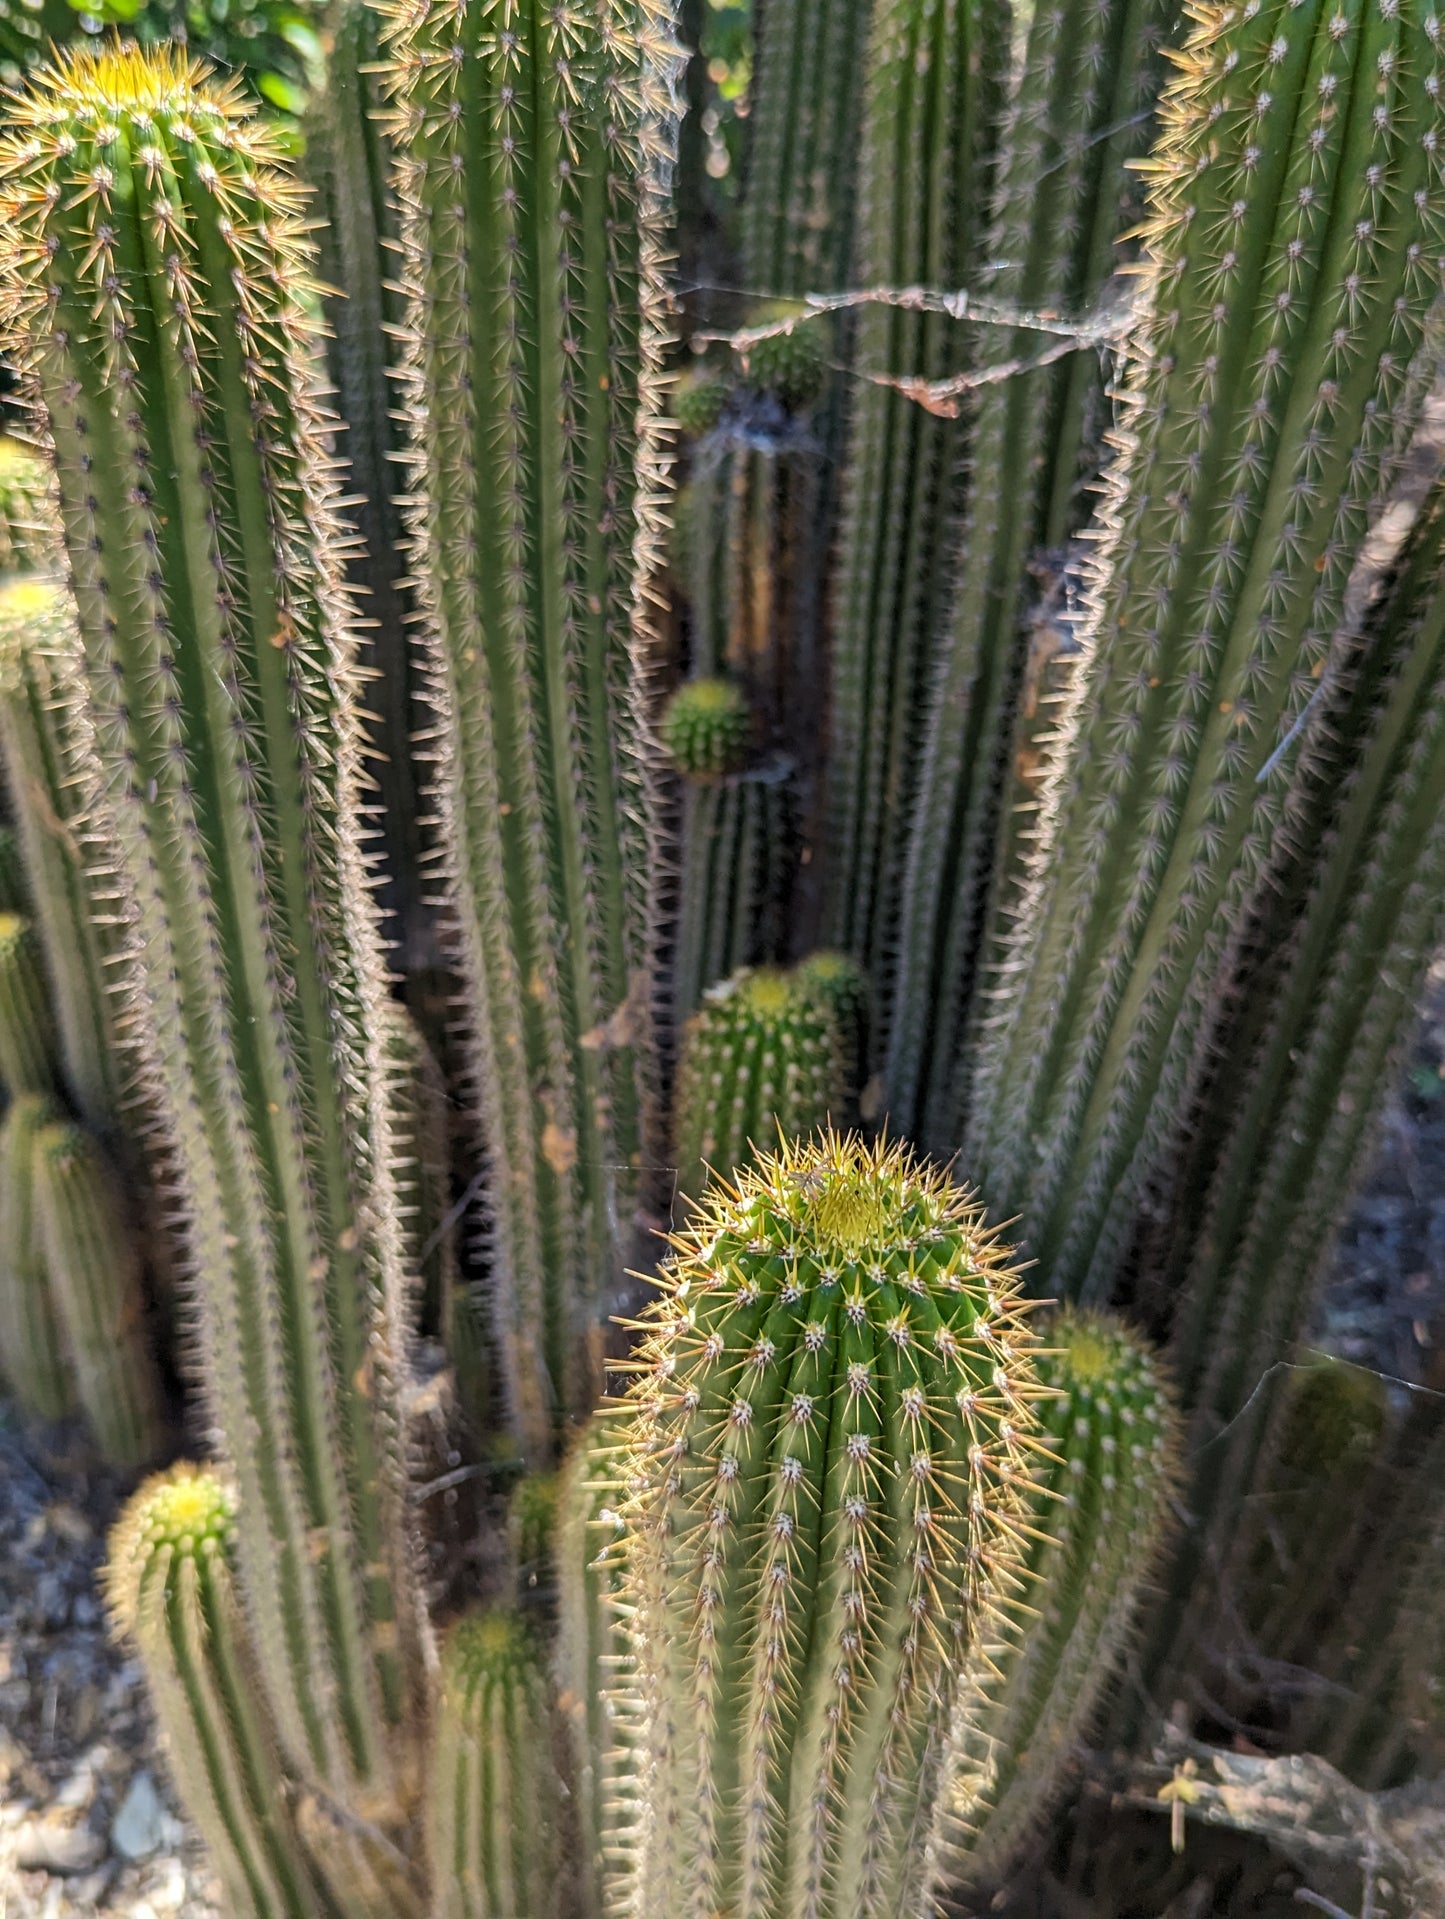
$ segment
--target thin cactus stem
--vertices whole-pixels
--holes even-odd
[[[40,946],[33,923],[22,915],[0,914],[0,1082],[13,1095],[27,1093],[42,1094],[56,1091],[56,1036]]]
[[[112,881],[103,873],[114,853],[96,844],[97,835],[86,809],[93,776],[88,754],[80,644],[70,594],[52,581],[23,577],[0,585],[0,757],[32,889],[35,916],[51,992],[64,1084],[76,1109],[94,1130],[110,1134],[122,1109],[127,1086],[117,1016],[118,963],[124,937]]]
[[[139,1243],[115,1173],[96,1144],[74,1123],[53,1123],[35,1132],[32,1148],[33,1207],[47,1283],[67,1351],[77,1399],[106,1460],[132,1469],[153,1461],[164,1443],[166,1430],[163,1394],[151,1345]]]
[[[1101,1296],[1186,1100],[1197,1039],[1230,930],[1261,867],[1291,784],[1315,747],[1308,706],[1343,620],[1346,584],[1370,517],[1394,471],[1412,400],[1407,374],[1438,287],[1444,220],[1445,105],[1432,79],[1434,19],[1415,4],[1308,11],[1272,2],[1255,8],[1201,7],[1152,166],[1145,317],[1123,399],[1124,421],[1096,558],[1089,653],[1066,718],[1069,737],[1049,784],[1035,867],[1009,946],[997,1014],[982,1040],[967,1151],[987,1201],[1001,1213],[1022,1213],[1044,1283],[1070,1297]]]
[[[344,1797],[364,1789],[373,1805],[402,1791],[421,1668],[421,1628],[404,1514],[395,1384],[404,1364],[403,1283],[380,1055],[384,974],[359,829],[360,753],[333,484],[323,448],[303,194],[286,170],[277,137],[201,66],[166,48],[68,51],[13,108],[0,162],[5,216],[0,268],[8,339],[21,356],[53,448],[87,670],[104,824],[118,847],[136,949],[128,1009],[141,1034],[163,1137],[174,1161],[191,1263],[189,1298],[208,1412],[238,1486],[241,1584],[280,1736],[291,1763]]]
[[[1128,1328],[1104,1316],[1067,1314],[1039,1328],[1049,1347],[1037,1357],[1039,1380],[1055,1394],[1038,1406],[1044,1457],[1034,1476],[1033,1527],[1018,1572],[1017,1613],[1006,1615],[999,1642],[982,1647],[973,1660],[955,1724],[949,1789],[935,1838],[943,1875],[952,1882],[989,1882],[1001,1876],[1067,1785],[1079,1751],[1136,1629],[1136,1615],[1168,1530],[1170,1494],[1177,1475],[1177,1413],[1155,1360]]]
[[[133,1497],[111,1535],[106,1586],[116,1630],[140,1657],[169,1754],[172,1775],[186,1809],[199,1827],[222,1885],[229,1919],[333,1919],[333,1910],[318,1894],[286,1807],[276,1730],[271,1721],[235,1580],[237,1521],[235,1497],[226,1482],[209,1470],[181,1464],[146,1482]]]
[[[975,1206],[898,1148],[834,1136],[772,1156],[708,1195],[694,1224],[671,1242],[624,1406],[626,1573],[643,1721],[628,1911],[639,1919],[701,1919],[724,1910],[737,1919],[858,1919],[926,1910],[915,1837],[929,1819],[959,1672],[1016,1550],[1017,1513],[1031,1452],[1037,1382],[1015,1277]]]
[[[945,1152],[959,1139],[958,1080],[979,985],[1004,820],[1017,797],[1011,781],[1016,719],[1027,660],[1028,561],[1034,548],[1072,532],[1081,513],[1077,499],[1063,525],[1051,526],[1057,492],[1067,493],[1083,462],[1086,407],[1072,389],[1100,378],[1097,353],[1088,347],[1059,364],[982,388],[970,424],[968,499],[955,588],[927,701],[915,811],[909,825],[891,1004],[885,1009],[886,1093],[891,1123]],[[999,150],[988,294],[1016,310],[1086,315],[1115,265],[1126,161],[1146,145],[1161,0],[1069,0],[1033,9],[1018,77],[1011,88]],[[1038,333],[1002,329],[978,348],[984,363],[1029,362],[1041,346]]]
[[[75,1393],[46,1271],[35,1213],[33,1169],[36,1137],[55,1116],[49,1101],[36,1094],[13,1097],[0,1125],[0,1369],[16,1402],[41,1419],[56,1420],[75,1409]]]
[[[58,548],[58,531],[55,524],[53,490],[49,470],[39,452],[7,434],[0,434],[0,575],[46,569],[53,564]]]
[[[862,377],[853,396],[837,545],[827,779],[819,850],[827,865],[822,937],[864,963],[881,992],[891,974],[905,831],[920,754],[919,726],[951,574],[945,559],[962,505],[960,425],[869,379],[872,374],[936,379],[959,371],[968,356],[968,328],[945,316],[876,305],[865,310],[858,324],[855,366]],[[983,259],[992,176],[992,144],[1007,56],[1007,9],[975,0],[876,0],[868,58],[868,97],[861,151],[859,235],[853,270],[855,284],[953,289],[972,284]]]
[[[407,631],[413,601],[406,584],[399,431],[390,379],[391,344],[386,334],[402,322],[402,303],[391,284],[397,271],[396,217],[389,189],[390,150],[380,124],[383,110],[375,68],[380,56],[381,18],[364,0],[336,0],[325,22],[328,45],[325,83],[310,95],[306,124],[306,172],[317,188],[318,267],[322,280],[339,290],[324,301],[329,332],[328,355],[343,432],[340,443],[357,542],[346,558],[363,625],[361,668],[367,674],[382,855],[381,898],[400,951],[402,977],[413,976],[431,959],[426,820],[413,741],[424,721],[416,664]]]
[[[702,1194],[710,1172],[727,1179],[750,1162],[756,1150],[769,1150],[779,1138],[802,1139],[842,1116],[845,1096],[841,1036],[832,1011],[777,968],[745,969],[708,990],[685,1029],[679,1065],[674,1130],[678,1193],[694,1200]]]
[[[406,310],[402,381],[411,468],[410,537],[438,750],[436,781],[456,955],[465,985],[471,1082],[489,1174],[487,1208],[501,1376],[517,1433],[534,1463],[547,1457],[560,1418],[585,1412],[598,1387],[601,1321],[631,1218],[641,1162],[662,1157],[647,1139],[652,967],[649,909],[658,873],[641,623],[660,545],[658,189],[670,149],[672,49],[660,10],[508,0],[500,11],[477,0],[399,0],[390,10],[387,58]]]
[[[559,1709],[571,1748],[581,1840],[579,1852],[589,1911],[621,1915],[626,1890],[614,1868],[638,1816],[631,1754],[636,1738],[636,1695],[630,1683],[633,1665],[622,1606],[622,1462],[598,1416],[589,1423],[560,1471],[556,1503],[557,1635],[555,1659]]]
[[[832,291],[847,284],[853,247],[853,221],[872,0],[775,0],[763,11],[756,35],[750,112],[751,146],[742,220],[744,274],[755,291],[787,296]]]
[[[489,1612],[462,1621],[453,1630],[444,1650],[435,1749],[428,1795],[431,1870],[436,1891],[432,1919],[561,1919],[562,1914],[591,1919],[577,1899],[577,1878],[566,1848],[566,1795],[558,1769],[550,1684],[541,1648],[526,1621],[514,1613]]]

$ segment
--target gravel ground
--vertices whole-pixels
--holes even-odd
[[[0,1402],[0,1919],[66,1919],[67,1915],[114,1915],[116,1919],[224,1919],[203,1853],[177,1809],[136,1662],[111,1640],[97,1585],[105,1534],[129,1486],[96,1466],[81,1434],[69,1428],[27,1428]],[[1324,1291],[1316,1343],[1405,1383],[1445,1389],[1445,963],[1433,969],[1422,1033],[1386,1120],[1377,1166],[1342,1238],[1333,1279]],[[1152,1911],[1183,1917],[1243,1910],[1262,1915],[1293,1905],[1294,1878],[1260,1846],[1223,1836],[1201,1848],[1213,1869],[1181,1871],[1179,1887],[1161,1878]],[[1052,1876],[996,1906],[999,1913],[1104,1919],[1082,1872],[1080,1891],[1068,1895]],[[1128,1837],[1113,1817],[1085,1843],[1093,1864]],[[1138,1842],[1156,1850],[1160,1838],[1145,1820]],[[1082,1806],[1071,1823],[1090,1825]]]

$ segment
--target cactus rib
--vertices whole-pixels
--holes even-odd
[[[0,1368],[17,1403],[42,1419],[57,1420],[74,1408],[75,1396],[46,1272],[35,1215],[33,1170],[36,1138],[55,1116],[49,1102],[37,1094],[14,1096],[0,1124]]]

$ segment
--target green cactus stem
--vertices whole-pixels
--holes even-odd
[[[842,1048],[831,1011],[800,989],[792,976],[775,968],[744,969],[707,990],[684,1031],[678,1075],[674,1132],[678,1193],[694,1200],[702,1194],[710,1172],[727,1179],[780,1138],[805,1138],[843,1114]]]
[[[74,1123],[53,1123],[35,1132],[32,1150],[33,1205],[46,1278],[67,1351],[77,1399],[106,1460],[132,1469],[155,1459],[166,1435],[163,1394],[151,1346],[139,1244],[114,1172],[95,1143]]]
[[[580,1831],[579,1870],[586,1880],[585,1902],[590,1912],[619,1912],[625,1890],[614,1870],[638,1811],[630,1754],[636,1740],[637,1698],[630,1684],[632,1661],[623,1612],[621,1540],[623,1536],[621,1463],[608,1431],[594,1415],[559,1472],[556,1502],[557,1635],[555,1659],[558,1709],[568,1737]]]
[[[981,387],[970,419],[969,485],[954,593],[928,698],[897,938],[898,954],[885,1020],[887,1102],[892,1123],[938,1150],[950,1151],[960,1137],[961,1089],[989,923],[1005,874],[999,863],[1004,823],[1021,797],[1011,777],[1028,654],[1029,557],[1033,548],[1058,545],[1075,530],[1087,498],[1078,484],[1093,412],[1085,401],[1102,376],[1096,349],[1086,348],[1053,365]],[[1115,238],[1129,225],[1124,168],[1147,142],[1164,0],[1067,0],[1032,10],[1020,71],[1011,88],[999,150],[991,255],[998,262],[981,289],[1007,309],[1087,317],[1121,253]],[[991,364],[1028,363],[1052,342],[1033,330],[998,328],[983,338],[979,357]]]
[[[943,314],[873,304],[858,319],[854,367],[860,378],[852,400],[837,546],[826,789],[819,846],[825,866],[822,938],[858,958],[883,993],[892,968],[907,825],[921,756],[922,722],[936,642],[953,583],[948,551],[961,508],[961,424],[874,380],[872,376],[933,381],[959,373],[968,360],[971,328]],[[983,0],[876,0],[868,56],[868,95],[860,162],[860,208],[852,284],[863,288],[920,286],[943,291],[972,286],[983,262],[993,167],[992,146],[1008,52],[1008,12]]]
[[[749,118],[751,129],[748,182],[742,215],[744,274],[749,287],[782,296],[831,291],[848,284],[852,256],[859,136],[863,113],[871,0],[772,0],[756,31]]]
[[[750,757],[753,726],[747,699],[738,687],[722,679],[705,677],[686,682],[670,697],[659,724],[659,737],[675,768],[683,775],[696,778],[720,776],[740,770]]]
[[[434,1919],[555,1919],[584,1910],[574,1902],[577,1884],[567,1852],[564,1789],[558,1771],[549,1679],[540,1647],[526,1621],[514,1613],[492,1612],[464,1620],[454,1628],[444,1649],[440,1700],[428,1800]]]
[[[0,1367],[12,1396],[20,1405],[41,1419],[57,1420],[74,1409],[75,1395],[43,1258],[36,1218],[33,1170],[36,1138],[55,1116],[49,1102],[36,1094],[23,1094],[12,1099],[0,1125]]]
[[[93,777],[85,734],[83,681],[73,605],[68,591],[50,580],[20,578],[0,583],[0,757],[32,889],[36,922],[52,999],[64,1085],[75,1107],[91,1127],[103,1133],[113,1130],[127,1089],[115,1000],[123,932],[114,898],[115,880],[105,874],[114,852],[102,844],[87,809]]]
[[[18,834],[8,825],[0,824],[0,913],[26,916],[32,911],[32,903]]]
[[[818,755],[798,717],[815,700],[821,675],[819,567],[814,563],[819,518],[824,512],[824,456],[811,420],[787,415],[774,400],[743,391],[716,427],[692,448],[686,493],[685,566],[691,672],[700,679],[725,673],[743,691],[755,716],[759,745],[800,753],[810,764]]]
[[[732,390],[728,382],[715,372],[703,367],[680,379],[672,395],[671,413],[683,435],[698,439],[715,427],[721,417]]]
[[[172,1776],[188,1813],[199,1827],[224,1890],[227,1919],[330,1919],[331,1909],[317,1894],[286,1806],[276,1730],[270,1720],[236,1583],[237,1510],[229,1485],[212,1471],[181,1464],[146,1482],[133,1497],[111,1535],[106,1585],[116,1629],[139,1654],[169,1752]]]
[[[1096,1314],[1067,1314],[1040,1328],[1049,1345],[1037,1361],[1039,1380],[1056,1395],[1039,1404],[1043,1459],[1034,1476],[1032,1527],[1015,1591],[1019,1611],[1005,1618],[999,1643],[979,1647],[956,1719],[949,1790],[935,1838],[943,1876],[952,1882],[986,1883],[1001,1876],[1063,1790],[1132,1634],[1139,1601],[1155,1568],[1168,1527],[1168,1498],[1178,1471],[1174,1401],[1146,1347],[1121,1323]]]
[[[0,914],[0,1082],[13,1094],[51,1092],[56,1082],[54,1025],[39,944],[32,921],[18,914]]]
[[[386,329],[400,325],[403,307],[396,291],[396,216],[389,190],[390,150],[380,124],[383,108],[376,74],[382,23],[378,11],[361,0],[336,0],[325,19],[326,83],[310,92],[306,120],[306,173],[315,186],[320,279],[337,290],[323,301],[329,330],[328,355],[340,421],[349,515],[359,536],[346,561],[363,625],[362,666],[372,678],[368,691],[383,860],[381,898],[399,946],[400,970],[409,977],[434,960],[426,895],[426,815],[413,739],[425,723],[416,662],[406,633],[413,600],[406,583],[399,430],[389,375],[391,351]]]
[[[659,562],[664,459],[658,434],[660,172],[670,143],[672,50],[660,9],[529,1],[499,16],[479,0],[399,0],[391,9],[386,59],[407,313],[401,373],[411,475],[410,542],[437,745],[436,785],[456,959],[465,984],[471,1088],[490,1176],[487,1209],[501,1379],[517,1433],[533,1464],[546,1460],[561,1416],[587,1411],[599,1384],[602,1320],[632,1217],[641,1163],[661,1164],[649,1105],[653,895],[660,874],[645,721],[644,580]]]
[[[394,1184],[399,1217],[403,1223],[405,1243],[404,1271],[420,1285],[423,1301],[421,1317],[426,1324],[444,1327],[461,1285],[455,1232],[452,1221],[451,1172],[446,1084],[415,1018],[396,1000],[387,1000],[382,1007],[383,1050],[391,1096]]]
[[[25,572],[53,565],[58,546],[52,483],[48,470],[40,454],[8,434],[0,434],[0,575]]]
[[[776,399],[790,414],[807,408],[821,396],[827,375],[827,352],[822,318],[799,318],[796,309],[769,303],[751,315],[745,333],[758,335],[747,339],[741,349],[741,370],[751,387]]]
[[[626,1584],[645,1720],[628,1910],[640,1919],[895,1917],[927,1908],[919,1834],[929,1818],[960,1667],[988,1617],[995,1583],[1012,1561],[1039,1387],[1015,1277],[976,1206],[898,1147],[833,1136],[762,1158],[730,1188],[714,1188],[664,1263],[625,1406]]]
[[[867,1052],[871,990],[867,974],[849,955],[824,948],[809,955],[793,969],[793,979],[799,990],[827,1010],[839,1037],[841,1074],[845,1103],[850,1107],[856,1105],[862,1092],[860,1074]]]
[[[1230,932],[1319,736],[1309,704],[1344,620],[1350,570],[1408,431],[1415,389],[1406,377],[1439,285],[1444,222],[1445,105],[1433,80],[1435,18],[1417,4],[1306,9],[1275,1],[1246,9],[1206,5],[1165,103],[1163,131],[1151,166],[1145,309],[1124,393],[1120,445],[1095,555],[1087,655],[1066,715],[1067,743],[1050,780],[1030,887],[1010,938],[998,1008],[980,1044],[967,1153],[989,1205],[1028,1220],[1028,1244],[1050,1289],[1085,1300],[1106,1294],[1141,1196],[1186,1106],[1202,1024]]]
[[[1173,1649],[1159,1658],[1180,1658],[1210,1621],[1215,1570],[1231,1579],[1239,1498],[1257,1479],[1259,1455],[1278,1416],[1278,1362],[1306,1332],[1333,1238],[1368,1166],[1383,1106],[1416,1020],[1426,971],[1445,930],[1445,620],[1445,487],[1436,486],[1427,499],[1389,586],[1324,706],[1324,738],[1297,786],[1286,834],[1260,876],[1209,1036],[1210,1057],[1229,1063],[1204,1076],[1179,1164],[1177,1224],[1155,1277],[1163,1297],[1175,1300],[1174,1362],[1192,1412],[1191,1448],[1199,1465],[1185,1500],[1192,1518],[1171,1580]]]
[[[396,1385],[405,1363],[403,1250],[392,1190],[380,1009],[386,987],[362,837],[360,738],[332,477],[325,452],[304,199],[273,132],[225,85],[172,47],[65,52],[10,109],[0,163],[4,323],[52,442],[87,674],[104,825],[117,846],[135,955],[126,1014],[137,1027],[188,1238],[190,1311],[207,1413],[238,1487],[240,1583],[281,1742],[293,1767],[373,1809],[404,1797],[422,1665],[421,1626],[405,1514]]]

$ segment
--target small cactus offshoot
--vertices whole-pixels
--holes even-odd
[[[444,1649],[435,1748],[428,1790],[430,1867],[434,1888],[432,1919],[593,1919],[575,1899],[578,1879],[567,1842],[567,1798],[558,1769],[558,1740],[552,1714],[551,1687],[542,1650],[528,1623],[517,1614],[498,1611],[463,1619],[453,1630]]]
[[[56,1089],[54,1024],[39,944],[32,921],[17,914],[0,914],[0,1083],[13,1095],[28,1093],[42,1094]]]
[[[679,1192],[695,1199],[703,1190],[709,1170],[725,1179],[749,1162],[755,1148],[770,1148],[779,1137],[802,1138],[843,1115],[842,1047],[833,1014],[799,987],[793,976],[774,968],[744,969],[707,991],[685,1029],[678,1078],[674,1132]]]
[[[963,1660],[989,1626],[996,1586],[1014,1560],[1040,1394],[1032,1336],[1008,1257],[969,1198],[896,1146],[835,1135],[763,1156],[731,1186],[713,1188],[664,1261],[621,1417],[626,1573],[642,1720],[627,1911],[643,1919],[889,1918],[924,1907],[915,1835],[929,1814]]]
[[[176,1787],[206,1841],[212,1864],[224,1884],[227,1919],[329,1919],[333,1909],[318,1896],[285,1800],[277,1740],[258,1684],[255,1659],[233,1575],[237,1528],[235,1498],[229,1485],[211,1470],[180,1464],[142,1484],[111,1534],[107,1576],[108,1597],[117,1631],[139,1654],[164,1736]]]
[[[1034,1475],[1028,1542],[1012,1590],[1018,1612],[1004,1613],[999,1641],[978,1647],[960,1704],[950,1758],[950,1783],[942,1814],[940,1868],[949,1880],[987,1880],[1001,1873],[1065,1786],[1134,1627],[1136,1610],[1167,1533],[1168,1495],[1176,1476],[1176,1414],[1159,1368],[1139,1339],[1120,1323],[1101,1315],[1067,1314],[1038,1328],[1048,1344],[1037,1360],[1039,1379],[1053,1394],[1038,1405],[1043,1455]]]
[[[737,687],[722,679],[704,678],[683,683],[670,698],[662,714],[659,730],[661,741],[677,771],[691,778],[720,776],[739,771],[749,757],[752,735],[752,719],[745,695]]]

